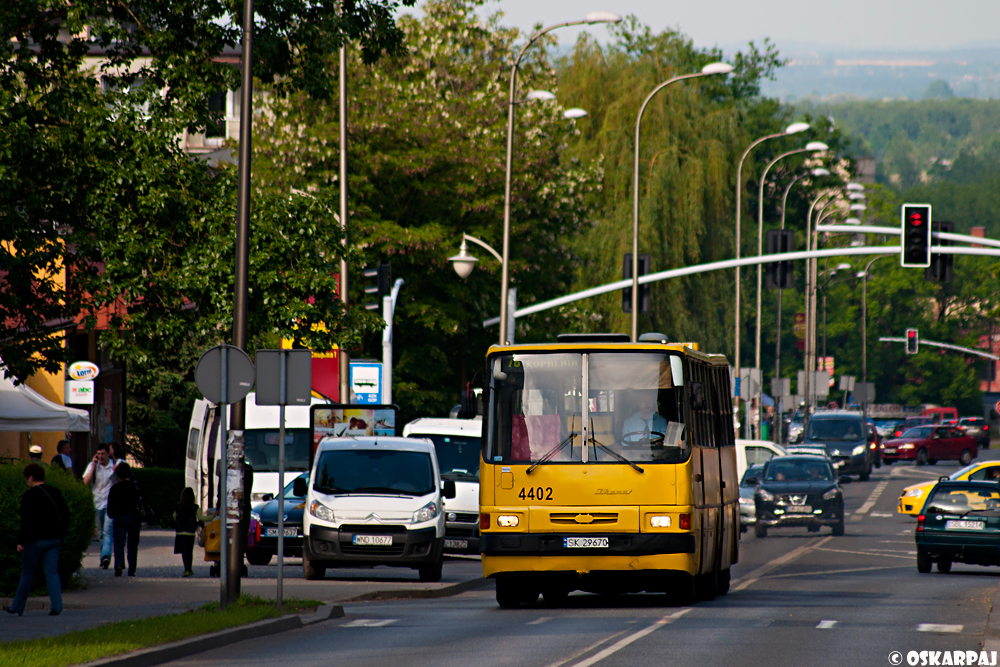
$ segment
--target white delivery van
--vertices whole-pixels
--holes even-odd
[[[454,482],[442,482],[434,447],[431,441],[387,436],[328,437],[318,443],[309,481],[302,477],[295,479],[294,493],[304,492],[306,499],[303,521],[303,569],[306,580],[322,579],[328,567],[387,565],[417,569],[421,581],[439,581],[442,573],[444,530],[443,499],[454,496]]]
[[[454,481],[456,490],[456,497],[445,501],[445,534],[444,551],[451,553],[480,553],[479,526],[479,471],[481,455],[482,416],[471,419],[420,418],[408,423],[403,430],[403,437],[427,438],[434,444],[443,479]]]
[[[185,484],[195,490],[196,501],[202,509],[216,507],[218,492],[218,464],[221,453],[220,425],[221,421],[218,406],[204,399],[197,399],[194,404],[188,435],[185,472]],[[266,494],[276,495],[278,491],[279,406],[257,406],[255,392],[251,392],[246,399],[245,447],[247,460],[255,472],[251,491],[253,503],[261,502]],[[310,423],[310,408],[306,406],[286,406],[285,441],[285,459],[286,483],[300,473],[309,469],[309,459],[311,432]],[[312,404],[324,404],[328,401],[313,397]]]
[[[756,440],[736,439],[737,471],[738,478],[742,479],[744,473],[749,465],[765,463],[775,456],[785,456],[785,448],[770,441]]]

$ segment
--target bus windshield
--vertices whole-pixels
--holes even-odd
[[[680,355],[655,351],[643,352],[613,352],[500,355],[491,359],[491,431],[487,461],[540,464],[577,463],[632,465],[636,462],[673,463],[687,460],[690,449],[684,423],[684,361]],[[584,444],[583,421],[586,413],[587,440]]]

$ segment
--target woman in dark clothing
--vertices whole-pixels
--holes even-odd
[[[181,554],[184,567],[183,577],[189,577],[193,575],[193,552],[198,522],[210,521],[212,517],[204,516],[195,502],[194,490],[190,487],[186,487],[181,493],[180,500],[175,513],[176,525],[176,531],[174,549],[174,554]]]
[[[128,576],[135,576],[140,529],[142,519],[137,508],[141,507],[141,500],[138,488],[130,478],[131,472],[129,464],[122,462],[115,467],[115,474],[119,481],[111,487],[108,497],[107,516],[114,518],[114,554],[115,576],[121,576],[124,569],[126,543],[128,559]]]

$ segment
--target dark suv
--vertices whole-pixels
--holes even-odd
[[[860,413],[848,411],[825,411],[811,415],[804,432],[803,444],[824,444],[832,460],[835,471],[839,474],[858,475],[861,481],[867,481],[870,476],[874,458],[874,451],[869,448],[868,427]]]
[[[767,537],[768,527],[803,526],[811,532],[817,532],[821,526],[830,526],[835,536],[844,535],[844,522],[843,495],[828,458],[808,455],[790,455],[772,458],[757,477],[746,480],[749,485],[756,484],[754,500],[756,520],[754,526],[756,536],[760,538]]]
[[[989,426],[986,420],[981,417],[964,417],[959,420],[958,426],[969,436],[976,440],[978,449],[989,449],[990,439]]]

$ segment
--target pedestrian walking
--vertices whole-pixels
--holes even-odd
[[[113,520],[114,538],[114,562],[115,576],[120,576],[125,568],[126,545],[127,547],[128,576],[135,576],[136,572],[138,546],[140,535],[143,502],[138,488],[131,478],[131,470],[129,464],[122,462],[115,469],[115,474],[119,481],[112,486],[108,495],[107,514]]]
[[[116,441],[109,443],[109,456],[113,466],[116,468],[119,463],[126,462],[127,453],[123,444],[119,442]]]
[[[43,568],[50,601],[50,616],[58,616],[62,610],[61,584],[58,572],[60,546],[68,531],[69,511],[60,490],[44,484],[45,472],[41,465],[33,463],[26,466],[23,472],[29,488],[21,497],[20,510],[20,525],[17,540],[17,550],[22,556],[21,577],[11,606],[7,611],[12,614],[23,615],[28,597],[39,566]]]
[[[54,468],[60,468],[66,470],[72,475],[74,471],[72,459],[70,455],[71,446],[68,440],[60,440],[57,444],[57,453],[53,458],[50,465]]]
[[[96,453],[83,474],[83,483],[92,486],[93,495],[96,512],[98,538],[101,542],[100,553],[100,566],[104,569],[108,568],[111,561],[113,538],[113,521],[108,518],[107,514],[108,494],[114,482],[115,469],[111,462],[107,444],[99,444]]]
[[[174,549],[174,554],[181,554],[184,569],[183,576],[188,577],[193,576],[193,553],[197,529],[199,522],[211,521],[213,517],[203,515],[195,501],[195,495],[192,487],[186,487],[182,492],[175,512],[176,530]]]
[[[32,463],[41,464],[43,451],[42,447],[38,445],[33,445],[29,447],[29,462]]]

